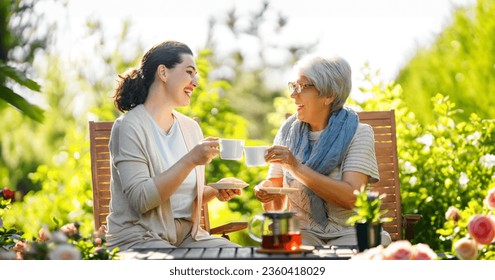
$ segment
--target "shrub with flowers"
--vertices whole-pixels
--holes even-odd
[[[60,226],[58,219],[52,219],[56,226],[51,230],[45,226],[38,232],[38,236],[29,241],[22,237],[23,233],[13,228],[8,229],[3,226],[2,218],[14,197],[14,192],[5,187],[0,193],[0,260],[4,259],[17,260],[106,260],[117,259],[117,248],[111,251],[106,248],[105,243],[105,237],[106,227],[102,226],[98,230],[94,232],[91,238],[82,237],[79,232],[79,223],[74,223],[67,224]]]
[[[401,240],[390,243],[386,248],[382,245],[369,249],[352,257],[353,260],[420,260],[433,260],[438,259],[438,255],[426,244],[421,243],[413,245],[407,240]]]
[[[475,200],[470,201],[464,210],[460,210],[456,207],[452,206],[448,209],[445,215],[447,220],[443,229],[437,231],[441,236],[442,240],[452,242],[452,251],[459,259],[470,260],[478,259],[485,260],[495,260],[495,187],[489,190],[482,204]]]
[[[423,217],[415,224],[413,243],[427,243],[434,250],[440,252],[449,252],[453,244],[440,239],[437,230],[444,227],[445,219],[444,215],[450,206],[455,205],[460,208],[467,207],[470,200],[482,201],[487,190],[495,186],[495,120],[482,118],[473,113],[468,120],[458,121],[454,119],[460,111],[447,95],[438,94],[431,99],[435,121],[428,124],[420,124],[410,109],[411,104],[405,103],[400,85],[394,83],[374,82],[376,74],[370,70],[367,79],[369,86],[363,86],[362,91],[371,98],[359,103],[362,110],[395,110],[397,135],[397,143],[401,188],[402,210],[403,214],[419,214]]]

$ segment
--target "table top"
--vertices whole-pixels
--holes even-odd
[[[236,259],[239,260],[254,259],[259,260],[268,259],[272,260],[277,259],[325,259],[344,260],[349,259],[358,252],[355,247],[343,246],[338,247],[333,246],[331,247],[313,247],[309,250],[305,250],[297,253],[264,253],[260,252],[259,247],[240,247],[236,248],[232,247],[226,248],[171,248],[149,249],[135,249],[119,252],[120,259],[127,260],[171,260],[175,259],[198,260],[228,259],[232,260]]]

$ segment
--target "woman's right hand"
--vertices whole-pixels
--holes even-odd
[[[189,153],[189,154],[194,165],[205,165],[211,162],[212,159],[220,153],[219,148],[219,143],[220,139],[216,137],[208,137],[200,141],[200,143],[195,146]]]

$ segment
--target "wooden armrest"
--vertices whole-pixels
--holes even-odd
[[[223,225],[210,229],[210,234],[218,234],[225,235],[229,233],[245,229],[246,227],[247,229],[248,223],[246,222],[233,222]]]
[[[420,220],[421,216],[420,214],[404,214],[403,217],[403,228],[405,228],[405,239],[408,240],[412,240],[414,237],[414,227],[416,223]]]

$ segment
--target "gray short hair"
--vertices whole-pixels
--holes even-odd
[[[334,96],[334,100],[332,104],[332,112],[336,111],[342,108],[350,94],[352,86],[351,76],[352,74],[350,65],[346,60],[338,56],[329,58],[325,58],[320,56],[312,56],[301,60],[296,64],[294,70],[308,78],[315,86],[319,92],[319,96],[329,97]]]

